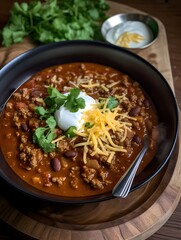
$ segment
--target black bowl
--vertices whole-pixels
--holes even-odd
[[[100,42],[90,41],[68,41],[66,42],[54,43],[35,48],[19,56],[14,59],[1,69],[0,76],[0,105],[2,109],[4,104],[15,89],[37,72],[49,66],[71,62],[92,62],[110,66],[127,74],[135,80],[139,82],[143,88],[151,98],[155,105],[159,114],[160,122],[164,123],[166,131],[166,136],[164,140],[160,145],[157,154],[151,162],[135,179],[132,186],[131,191],[137,189],[150,180],[160,171],[170,158],[171,155],[178,137],[178,110],[176,101],[173,92],[165,79],[153,66],[137,55],[119,47]],[[0,159],[1,164],[0,171],[0,175],[13,189],[26,196],[42,201],[42,200],[55,203],[82,203],[100,201],[113,198],[112,194],[110,193],[85,198],[70,198],[53,195],[37,190],[23,181],[13,172],[4,159],[4,158],[1,152]]]

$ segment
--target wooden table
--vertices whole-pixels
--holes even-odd
[[[161,20],[164,25],[166,29],[168,41],[170,57],[176,96],[178,103],[179,107],[181,107],[181,80],[179,81],[181,74],[181,47],[180,43],[181,39],[181,29],[180,25],[181,19],[181,1],[179,0],[125,0],[116,1],[138,9],[148,13],[156,17]],[[159,240],[163,239],[166,240],[170,240],[174,239],[177,240],[181,239],[181,200],[175,211],[171,217],[163,227],[156,233],[149,238],[149,240]],[[21,239],[30,239],[19,234],[4,223],[0,221],[0,240]],[[0,28],[5,24],[8,17],[8,13],[11,6],[14,1],[10,0],[7,0],[0,4]]]

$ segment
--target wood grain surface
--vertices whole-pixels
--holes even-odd
[[[117,200],[110,203],[106,203],[100,207],[101,204],[93,205],[87,210],[83,206],[81,210],[73,209],[64,210],[64,215],[61,208],[56,214],[53,208],[43,208],[36,211],[29,211],[25,208],[19,209],[17,205],[10,204],[4,198],[0,198],[0,215],[3,216],[4,220],[14,227],[27,233],[31,233],[32,236],[37,237],[41,235],[41,239],[120,239],[146,239],[148,236],[150,240],[169,239],[181,239],[181,231],[179,226],[181,226],[180,205],[178,205],[177,209],[167,223],[156,233],[151,235],[156,231],[164,224],[173,212],[180,198],[181,179],[179,178],[181,171],[179,161],[176,161],[178,154],[178,148],[176,148],[172,157],[173,161],[170,161],[168,166],[151,182],[138,192],[138,197],[133,204],[134,193],[130,194],[129,198],[126,200],[126,204]],[[177,74],[181,70],[175,67],[173,73],[173,78],[172,77],[166,34],[164,26],[160,23],[162,34],[154,47],[140,53],[141,56],[147,59],[156,67],[160,70],[173,88],[173,81],[174,79],[174,85],[178,83],[178,87],[175,87],[175,90],[179,105],[180,106],[179,96],[180,90],[180,85],[177,78]],[[136,8],[148,12],[153,11],[149,13],[160,19],[158,10],[156,6],[162,6],[162,11],[172,16],[170,12],[166,11],[163,6],[169,7],[170,11],[179,10],[175,8],[177,1],[147,1],[153,3],[143,4],[142,0],[128,1],[122,1],[122,3],[129,4]],[[0,54],[0,66],[14,56],[32,47],[33,44],[25,42],[24,45],[16,45],[14,50],[1,49]],[[0,239],[15,239],[15,235],[19,239],[30,239],[23,234],[19,235],[11,229],[11,233],[5,234],[9,231],[9,227],[3,223],[0,228],[4,227],[7,229],[0,235]],[[175,48],[176,55],[171,56],[171,62],[175,60],[175,56],[178,61],[176,64],[180,64],[179,53],[180,50]],[[120,12],[118,5],[112,3],[112,9],[113,13]],[[79,215],[83,214],[83,218],[86,219],[83,226],[77,225],[75,223],[83,224],[82,219]],[[72,211],[74,212],[75,222],[70,222]],[[128,7],[122,6],[121,10],[126,11],[131,11]],[[92,210],[95,216],[92,220],[91,216]],[[89,211],[89,215],[85,215],[85,210]],[[160,53],[160,49],[165,51]],[[81,227],[83,231],[78,231]],[[87,229],[92,231],[84,231]],[[104,225],[101,224],[104,220]],[[0,14],[2,10],[0,7]],[[105,208],[107,210],[105,215]]]

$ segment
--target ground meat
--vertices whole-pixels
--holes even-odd
[[[96,171],[95,169],[87,167],[88,166],[83,166],[83,170],[81,175],[82,175],[84,181],[88,183],[95,177]]]
[[[77,189],[78,188],[78,184],[79,180],[78,182],[79,171],[79,167],[77,165],[76,167],[72,167],[70,170],[70,174],[69,175],[70,179],[70,183],[73,188]]]
[[[102,183],[99,179],[92,179],[90,183],[93,188],[98,189],[103,189],[104,187],[103,181]]]
[[[71,186],[75,189],[79,188],[78,187],[78,178],[72,177],[70,181]]]
[[[43,184],[43,185],[47,187],[51,187],[52,185],[52,180],[51,182],[52,177],[50,172],[44,172],[40,175],[42,176]]]
[[[20,90],[20,92],[23,98],[27,99],[31,98],[30,97],[29,91],[30,92],[28,88],[24,88]]]
[[[57,183],[59,187],[61,187],[65,181],[66,179],[66,177],[52,177],[52,181],[53,183]]]
[[[21,142],[23,143],[27,143],[28,139],[28,136],[23,134],[22,134],[20,138]]]
[[[105,185],[109,184],[110,182],[111,181],[107,181],[107,177],[108,173],[106,171],[100,170],[96,171],[94,168],[90,168],[86,166],[84,166],[83,169],[82,176],[84,181],[92,187],[96,189],[103,189]]]
[[[21,101],[22,97],[21,93],[16,92],[16,93],[13,94],[14,98],[17,100]]]
[[[30,118],[28,122],[28,124],[31,129],[35,129],[39,127],[40,123],[40,121],[35,118]]]
[[[39,149],[35,149],[34,146],[30,145],[32,146],[28,146],[26,145],[20,144],[20,151],[19,158],[20,156],[21,165],[28,170],[31,170],[29,169],[37,167],[39,163],[40,163],[43,158],[43,154],[41,150]]]
[[[61,151],[62,152],[67,151],[65,150],[69,150],[70,147],[67,141],[63,140],[59,140],[61,141],[58,141],[57,145],[57,149],[58,147]]]
[[[8,102],[6,106],[7,109],[12,109],[13,107],[13,103],[9,102]]]

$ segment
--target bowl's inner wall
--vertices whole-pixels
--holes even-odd
[[[37,72],[49,66],[71,62],[92,62],[110,66],[127,74],[135,80],[139,82],[144,89],[151,98],[156,107],[162,123],[163,123],[167,133],[164,143],[160,146],[159,157],[155,157],[153,165],[153,163],[145,169],[144,174],[148,179],[142,178],[140,183],[135,181],[133,188],[146,181],[151,178],[168,159],[176,141],[176,139],[178,128],[178,115],[176,102],[172,92],[168,84],[164,79],[161,74],[148,63],[140,58],[136,55],[130,52],[111,45],[89,41],[72,41],[46,45],[32,50],[20,56],[12,61],[2,69],[1,73],[0,82],[1,86],[0,91],[0,107],[4,104],[12,92],[14,90],[31,76]],[[164,145],[164,150],[163,152],[162,145]]]

